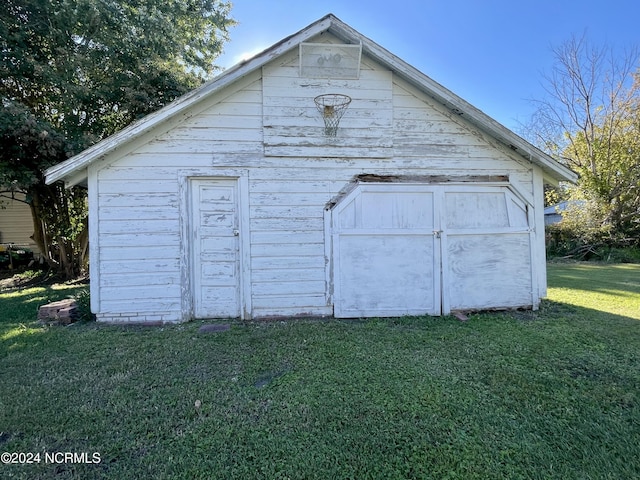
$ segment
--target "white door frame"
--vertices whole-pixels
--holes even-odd
[[[252,310],[251,303],[250,246],[249,205],[249,181],[248,170],[224,169],[212,169],[187,169],[178,171],[178,182],[180,198],[180,264],[182,292],[182,320],[187,321],[195,318],[193,275],[193,244],[194,238],[191,226],[192,213],[191,202],[192,180],[236,180],[238,194],[237,207],[239,243],[239,305],[240,319],[245,320],[250,319]]]

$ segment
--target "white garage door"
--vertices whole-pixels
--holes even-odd
[[[452,310],[479,309],[530,305],[532,301],[531,257],[528,213],[525,203],[505,186],[392,184],[361,183],[334,207],[332,214],[332,238],[334,301],[334,315],[338,318],[432,314],[447,314]]]

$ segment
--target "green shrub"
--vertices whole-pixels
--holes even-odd
[[[78,321],[86,322],[95,320],[95,315],[91,313],[90,298],[90,294],[89,287],[85,287],[77,292],[73,297],[77,304],[78,308]]]
[[[602,250],[602,254],[603,258],[606,262],[613,263],[640,263],[640,248],[636,247],[623,248],[611,247],[604,247]]]
[[[604,204],[600,201],[573,198],[562,212],[562,222],[546,226],[546,245],[548,258],[571,258],[579,260],[594,260],[611,262],[632,263],[639,262],[640,240],[632,235],[615,229],[610,221],[610,206]]]
[[[636,242],[622,239],[618,240],[602,235],[598,238],[594,235],[588,238],[578,236],[575,231],[561,224],[546,226],[546,251],[548,259],[569,258],[588,261],[592,260],[610,263],[640,263],[640,247]]]

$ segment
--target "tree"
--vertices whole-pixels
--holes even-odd
[[[576,171],[581,178],[575,187],[565,189],[565,198],[581,201],[580,208],[568,209],[569,224],[589,226],[581,235],[594,235],[611,243],[637,239],[640,233],[640,194],[638,190],[640,170],[640,83],[636,73],[639,57],[637,49],[633,48],[619,55],[610,47],[595,48],[584,38],[573,38],[554,50],[555,64],[551,74],[545,77],[548,98],[539,102],[532,129],[536,132],[536,143]]]
[[[43,252],[49,252],[48,261],[58,266],[70,277],[78,272],[82,250],[86,250],[83,193],[76,188],[66,192],[60,185],[45,186],[42,170],[75,154],[199,85],[217,71],[214,62],[228,38],[228,28],[235,23],[229,16],[230,4],[217,0],[6,0],[0,14],[0,146],[0,188],[26,192],[34,218],[35,240]]]

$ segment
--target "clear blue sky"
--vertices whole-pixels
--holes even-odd
[[[427,75],[509,128],[518,131],[520,122],[526,123],[534,109],[530,99],[540,99],[544,94],[541,85],[543,72],[548,72],[553,64],[552,48],[572,37],[585,35],[596,45],[608,44],[619,49],[640,44],[640,0],[384,0],[232,0],[232,16],[239,24],[230,31],[231,38],[218,62],[220,66],[228,68],[249,55],[257,53],[330,13]]]

